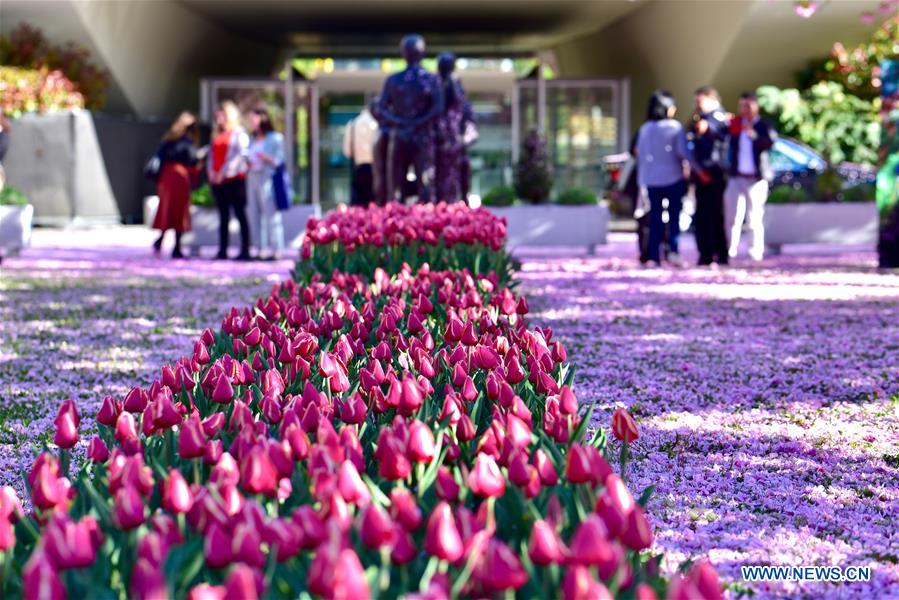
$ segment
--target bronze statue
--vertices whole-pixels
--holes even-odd
[[[435,160],[436,198],[441,201],[453,202],[463,199],[462,181],[460,171],[465,148],[462,137],[464,108],[466,104],[465,94],[460,82],[454,74],[456,56],[448,52],[438,55],[438,70],[444,103],[442,112],[435,122]]]
[[[387,156],[387,200],[396,200],[410,165],[414,168],[417,180],[419,202],[430,202],[432,198],[432,186],[434,178],[434,121],[443,111],[442,95],[438,78],[420,65],[425,53],[425,41],[420,35],[406,35],[401,42],[401,52],[407,64],[406,69],[389,77],[386,81],[378,103],[377,119],[390,130],[390,135]]]

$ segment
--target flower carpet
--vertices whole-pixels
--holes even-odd
[[[725,270],[640,270],[630,256],[630,239],[615,238],[596,258],[524,253],[517,277],[530,305],[529,327],[550,327],[576,369],[574,389],[581,404],[596,403],[592,426],[609,431],[614,410],[626,407],[636,420],[640,437],[630,445],[627,486],[636,496],[649,484],[656,487],[645,509],[666,574],[686,559],[711,559],[729,596],[889,597],[898,584],[899,455],[899,277],[872,270],[872,254],[782,256]],[[293,268],[293,262],[236,264],[199,260],[172,262],[149,257],[139,233],[131,231],[98,248],[92,237],[69,233],[42,240],[23,257],[5,261],[0,282],[0,411],[1,485],[10,485],[28,505],[23,476],[43,444],[53,445],[59,403],[74,398],[80,421],[73,462],[83,463],[90,438],[104,427],[92,421],[105,395],[124,399],[133,386],[149,387],[163,366],[195,351],[194,340],[206,327],[218,328],[228,310],[265,296]],[[865,584],[752,584],[741,581],[739,567],[754,564],[828,564],[873,566],[873,580]],[[467,486],[483,499],[503,496],[491,457],[476,462],[468,478],[438,473],[438,496],[453,504],[453,485]],[[507,545],[482,537],[480,552],[512,588],[525,584]],[[552,563],[562,546],[551,517],[540,526],[539,547],[523,553]],[[384,533],[382,513],[363,509],[360,553]],[[246,570],[232,569],[227,590],[254,588],[252,573],[268,564]],[[583,573],[566,581],[565,593],[599,594]],[[453,563],[453,547],[425,542],[425,551]],[[574,548],[592,548],[587,526],[576,541],[565,527],[564,540]],[[340,572],[356,572],[352,557],[338,550],[333,563]],[[668,589],[671,597],[691,597],[689,590],[705,589],[699,576],[693,588]],[[152,589],[153,565],[147,562],[146,581],[137,576],[138,590]],[[486,584],[476,568],[469,576],[473,591]],[[455,520],[442,506],[434,510],[442,524]],[[437,574],[431,594],[452,587]],[[498,452],[496,458],[510,478],[513,465]],[[617,458],[620,442],[609,440],[607,449]],[[465,532],[464,552],[472,553],[472,539]],[[596,458],[582,475],[594,478]],[[579,477],[561,464],[560,476]],[[163,472],[156,475],[156,486],[169,481]],[[218,595],[220,585],[199,590]],[[170,493],[166,510],[177,513]],[[478,529],[479,515],[468,525]]]

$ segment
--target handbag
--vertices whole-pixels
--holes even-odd
[[[143,171],[145,178],[153,182],[157,182],[161,173],[162,163],[159,150],[149,158],[145,164]]]
[[[284,163],[280,163],[275,169],[272,176],[272,191],[277,209],[280,211],[288,210],[292,203],[293,199],[293,191],[290,182],[290,178]]]

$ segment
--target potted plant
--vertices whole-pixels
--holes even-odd
[[[0,257],[18,254],[24,248],[30,245],[34,212],[34,207],[29,202],[27,197],[17,190],[9,186],[5,186],[0,192]]]
[[[507,236],[509,246],[585,246],[592,253],[597,245],[606,243],[609,218],[608,204],[600,202],[595,192],[584,188],[570,188],[562,192],[550,203],[533,203],[524,198],[512,187],[502,186],[491,189],[482,199],[482,204],[507,221]]]
[[[813,192],[800,187],[781,185],[771,188],[764,218],[766,244],[771,252],[776,253],[786,244],[825,243],[830,244],[875,244],[877,237],[878,220],[874,197],[874,187],[866,182],[845,188],[842,181],[827,176],[825,171],[816,182]]]

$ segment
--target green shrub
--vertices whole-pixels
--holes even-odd
[[[795,188],[789,185],[780,185],[773,188],[770,192],[767,202],[770,204],[788,204],[812,202],[814,200],[810,194],[804,189],[800,187]]]
[[[596,193],[590,189],[573,187],[566,190],[560,194],[556,199],[556,203],[562,205],[594,205],[598,203],[598,199]]]
[[[482,199],[482,204],[486,206],[501,207],[513,205],[517,197],[515,191],[511,186],[499,186],[491,188]]]
[[[200,187],[191,193],[191,203],[197,206],[211,207],[216,206],[212,195],[210,185],[205,184]]]
[[[12,187],[6,186],[0,192],[0,205],[25,205],[29,204],[29,200],[24,194]]]
[[[842,193],[842,200],[845,202],[873,202],[876,194],[876,189],[874,184],[868,183],[861,183],[845,189]]]

